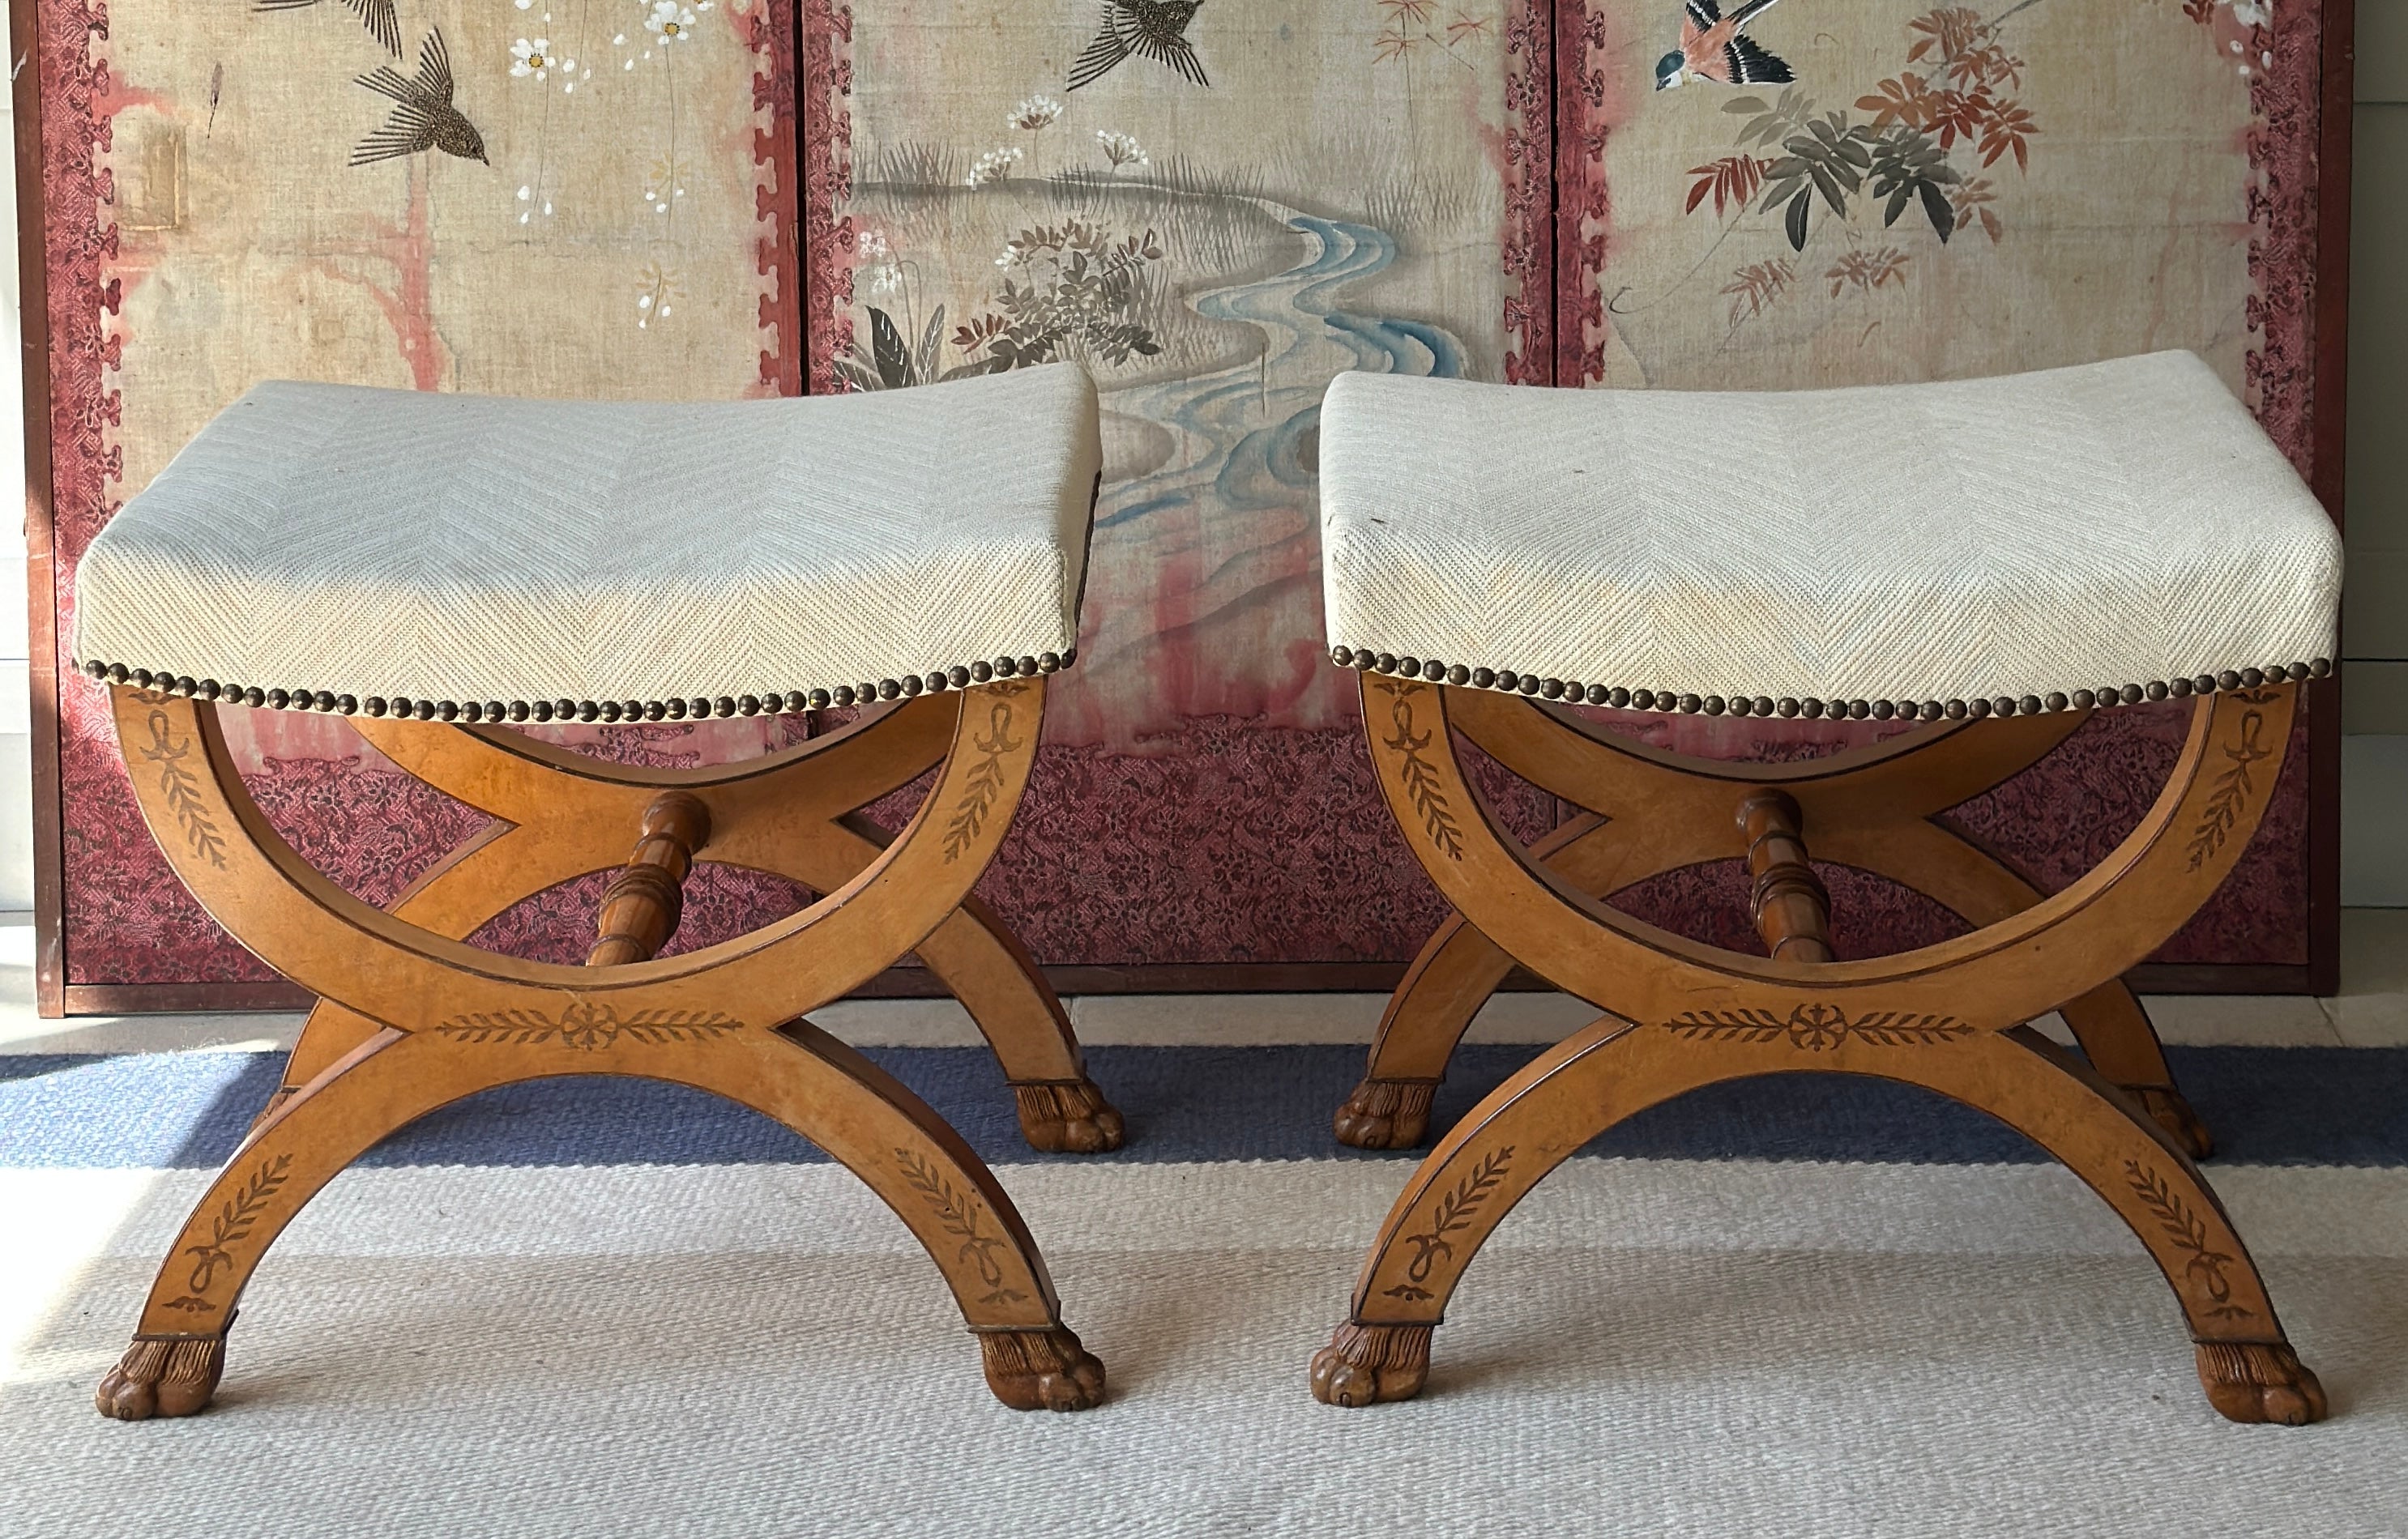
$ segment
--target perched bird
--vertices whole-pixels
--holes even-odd
[[[402,52],[395,0],[340,0],[360,21],[367,33],[397,58]],[[255,0],[254,8],[259,11],[280,11],[309,7],[320,4],[322,0]]]
[[[1795,78],[1789,64],[1745,36],[1742,29],[1778,0],[1747,0],[1727,18],[1720,14],[1717,0],[1686,0],[1679,48],[1664,55],[1656,67],[1656,89],[1660,91],[1699,79],[1727,84],[1785,83]]]
[[[455,157],[491,164],[479,130],[452,105],[454,83],[446,46],[437,28],[423,40],[416,75],[407,78],[386,64],[358,78],[356,83],[399,103],[382,126],[353,149],[350,164],[358,166],[435,149]]]
[[[1133,53],[1165,64],[1196,84],[1210,87],[1205,72],[1184,33],[1203,0],[1107,0],[1100,33],[1071,65],[1067,89],[1076,90],[1104,76]]]

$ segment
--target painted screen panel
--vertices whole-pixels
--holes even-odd
[[[1107,454],[1078,667],[1062,680],[1035,790],[991,886],[1044,961],[1111,964],[1375,960],[1407,956],[1443,914],[1395,840],[1357,747],[1356,705],[1321,642],[1315,463],[1320,394],[1335,373],[1356,368],[1543,383],[1549,373],[1549,35],[1545,15],[1502,0],[1351,0],[1302,7],[1263,0],[1068,0],[1006,11],[977,0],[912,0],[908,5],[805,7],[807,232],[814,389],[883,389],[1068,355],[1087,364],[1100,384]],[[1533,830],[1554,821],[1551,799],[1500,785],[1508,816]]]

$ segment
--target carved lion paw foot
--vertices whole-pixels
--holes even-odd
[[[2205,1159],[2213,1153],[2214,1144],[2208,1129],[2182,1094],[2170,1087],[2130,1087],[2129,1091],[2141,1104],[2143,1110],[2170,1135],[2175,1145],[2196,1161]]]
[[[1084,1349],[1076,1334],[1064,1326],[1044,1330],[978,1332],[987,1382],[998,1400],[1013,1409],[1071,1411],[1092,1408],[1103,1401],[1106,1384],[1104,1365]]]
[[[1338,1328],[1329,1346],[1317,1352],[1312,1360],[1311,1379],[1313,1395],[1324,1404],[1352,1407],[1412,1398],[1421,1390],[1426,1377],[1433,1325],[1365,1325],[1350,1321]]]
[[[2212,1405],[2228,1419],[2246,1423],[2265,1422],[2297,1426],[2322,1420],[2328,1414],[2327,1397],[2316,1375],[2302,1364],[2288,1344],[2198,1343],[2197,1370]]]
[[[1418,1145],[1425,1136],[1436,1084],[1431,1081],[1365,1078],[1333,1117],[1334,1136],[1343,1145],[1367,1149],[1406,1148]]]
[[[105,1416],[123,1421],[192,1415],[208,1405],[222,1375],[226,1340],[222,1333],[208,1336],[167,1337],[136,1336],[117,1364],[102,1380],[95,1394],[96,1408]]]
[[[1124,1139],[1124,1119],[1091,1079],[1073,1082],[1022,1083],[1013,1085],[1019,1119],[1026,1142],[1033,1147],[1045,1152],[1096,1153],[1118,1149]]]

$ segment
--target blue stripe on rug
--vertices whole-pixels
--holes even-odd
[[[281,1054],[194,1052],[158,1055],[0,1057],[0,1167],[210,1168],[228,1156],[280,1078]],[[438,1111],[384,1142],[362,1162],[393,1166],[778,1162],[820,1161],[820,1152],[756,1113],[681,1087],[608,1076],[579,1076],[495,1089]],[[1591,1144],[1590,1155],[1690,1160],[1798,1160],[1917,1163],[2019,1162],[2043,1159],[2038,1148],[1989,1119],[1920,1090],[1855,1076],[1799,1074],[1713,1087],[1636,1117]],[[1366,1155],[1334,1144],[1329,1116],[1362,1073],[1363,1049],[1343,1046],[1090,1047],[1090,1071],[1128,1118],[1129,1144],[1115,1159],[1147,1162],[1418,1157],[1419,1151]],[[2276,1165],[2408,1166],[2408,1048],[2200,1047],[2168,1049],[2178,1080],[2216,1135],[2221,1161]],[[1021,1142],[1010,1095],[991,1057],[981,1048],[888,1048],[868,1054],[914,1089],[994,1163],[1049,1160]],[[1522,1046],[1467,1046],[1438,1096],[1432,1126],[1442,1130],[1541,1048]]]

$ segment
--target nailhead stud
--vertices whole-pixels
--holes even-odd
[[[1043,668],[1039,659],[1024,654],[1019,660],[1020,674],[1024,677],[1033,677],[1041,671],[1051,673],[1053,669]],[[1059,660],[1055,659],[1055,666],[1059,666]]]
[[[1540,682],[1534,676],[1523,675],[1519,680],[1518,689],[1519,692],[1526,696],[1535,695],[1540,686]]]
[[[471,724],[480,723],[484,719],[485,715],[484,705],[480,703],[472,701],[460,707],[460,719]]]
[[[1559,679],[1548,678],[1541,683],[1540,693],[1550,701],[1562,699],[1565,691],[1564,682]]]
[[[1679,697],[1678,707],[1683,714],[1696,714],[1701,709],[1703,703],[1698,696],[1692,694],[1685,694]]]
[[[363,702],[364,713],[371,718],[381,718],[386,714],[387,703],[382,696],[371,696]]]
[[[1633,697],[1628,690],[1616,686],[1610,691],[1605,703],[1614,708],[1625,708],[1630,705]]]
[[[512,701],[509,708],[509,719],[513,722],[525,722],[532,713],[529,705],[523,701]]]
[[[1644,712],[1656,710],[1657,705],[1655,691],[1643,688],[1632,691],[1629,698],[1629,708]]]
[[[2242,674],[2242,680],[2244,686],[2253,689],[2261,686],[2265,679],[2265,676],[2261,670],[2253,667],[2243,670]]]
[[[1447,682],[1451,685],[1459,687],[1468,684],[1471,677],[1471,671],[1464,664],[1455,664],[1448,669],[1445,677]]]
[[[2168,685],[2161,681],[2152,681],[2143,690],[2146,699],[2152,702],[2165,701],[2169,694]]]
[[[1498,682],[1498,676],[1492,670],[1483,667],[1472,670],[1472,681],[1475,687],[1484,689],[1496,687]]]
[[[1409,656],[1398,660],[1393,671],[1398,676],[1409,678],[1418,677],[1421,672],[1421,662]]]
[[[2320,679],[2329,676],[2332,670],[2332,664],[2329,659],[2319,658],[2309,663],[2309,670],[2312,677]]]
[[[2138,684],[2125,684],[2120,691],[2120,698],[2125,705],[2140,704],[2145,697],[2145,692]]]
[[[530,714],[533,720],[539,723],[546,723],[552,720],[555,715],[552,702],[539,700],[532,704]]]
[[[824,690],[813,690],[806,698],[807,708],[814,710],[823,710],[828,708],[832,703],[830,691]]]
[[[1333,646],[1330,649],[1330,661],[1340,668],[1352,666],[1353,657],[1352,648],[1342,646]]]
[[[2071,701],[2076,709],[2089,710],[2097,705],[2097,698],[2092,691],[2086,689],[2074,691]]]
[[[982,660],[972,664],[968,671],[972,680],[977,683],[982,684],[990,680],[994,676],[992,665]]]

